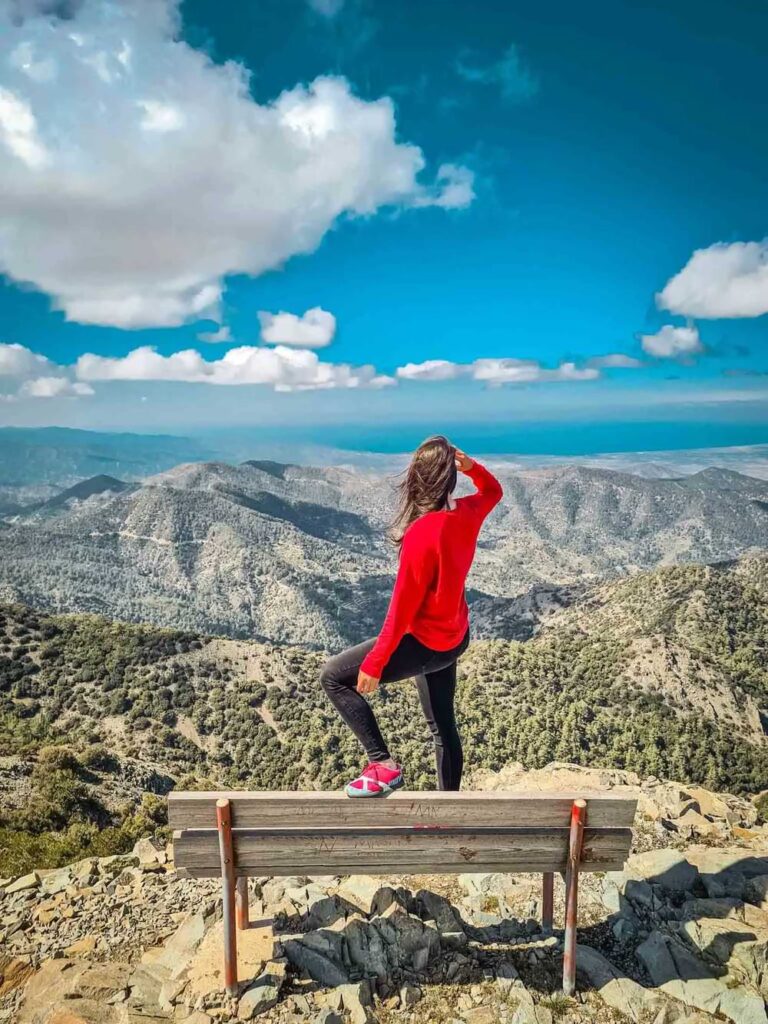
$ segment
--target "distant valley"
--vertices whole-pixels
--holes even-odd
[[[216,462],[190,462],[140,480],[126,480],[104,472],[6,513],[0,525],[0,596],[54,612],[96,612],[118,619],[329,650],[375,633],[384,614],[396,560],[384,532],[394,504],[394,476],[343,468],[295,466],[266,460],[251,460],[239,465]],[[536,469],[498,467],[506,495],[484,529],[469,584],[475,636],[524,640],[546,618],[601,580],[659,566],[691,562],[716,563],[768,546],[768,482],[718,468],[674,479],[650,479],[611,470],[568,465]]]

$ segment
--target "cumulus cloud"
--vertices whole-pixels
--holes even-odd
[[[225,343],[231,341],[231,331],[229,326],[222,325],[215,331],[206,331],[202,332],[197,335],[198,339],[207,343]]]
[[[442,381],[463,377],[484,382],[490,386],[500,386],[506,384],[520,384],[551,381],[579,381],[597,379],[600,375],[599,369],[592,367],[579,367],[573,362],[564,362],[554,368],[545,368],[536,360],[509,358],[481,358],[467,364],[458,363],[445,360],[430,360],[420,363],[410,363],[397,369],[396,374],[399,379],[427,381]]]
[[[0,386],[4,377],[6,382],[5,387],[12,386],[15,390],[1,392],[0,397],[3,401],[14,401],[20,397],[36,398],[77,397],[93,394],[93,390],[88,384],[74,381],[67,374],[67,369],[58,366],[46,358],[17,343],[9,344],[0,344]]]
[[[216,318],[226,274],[259,275],[298,254],[312,252],[340,216],[368,216],[385,206],[459,208],[473,201],[472,176],[468,169],[445,163],[431,185],[420,180],[426,160],[419,146],[398,142],[393,103],[387,96],[371,102],[355,96],[344,78],[322,77],[284,92],[270,103],[258,104],[250,96],[248,72],[236,62],[217,63],[179,39],[175,0],[134,0],[129,5],[83,0],[60,19],[50,16],[51,5],[0,1],[0,217],[0,271],[46,292],[71,320],[130,328],[177,325],[194,318]]]
[[[467,81],[487,85],[497,85],[505,101],[524,101],[530,99],[538,93],[539,81],[525,64],[518,48],[515,44],[511,44],[498,61],[483,66],[470,62],[469,55],[465,54],[457,61],[456,72]]]
[[[336,319],[333,314],[319,307],[315,307],[306,311],[302,316],[282,311],[276,314],[264,311],[258,313],[261,329],[261,338],[265,343],[298,346],[306,348],[321,348],[330,344],[336,332]]]
[[[40,355],[17,343],[1,343],[0,348],[0,377],[24,378],[37,375],[52,367],[50,361]]]
[[[436,178],[437,192],[424,192],[420,195],[416,195],[411,204],[417,207],[434,206],[444,209],[463,209],[470,205],[475,197],[474,184],[474,173],[466,167],[454,164],[447,163],[440,166]]]
[[[315,352],[281,345],[273,348],[245,346],[230,349],[221,359],[207,361],[195,350],[183,350],[165,357],[149,346],[138,347],[122,358],[105,357],[88,353],[81,356],[76,363],[76,375],[80,381],[176,381],[228,386],[245,385],[270,385],[277,391],[313,390],[339,388],[381,388],[395,383],[394,378],[378,373],[372,365],[359,366],[322,362]]]
[[[730,318],[753,317],[768,313],[768,239],[760,242],[719,243],[695,251],[683,269],[669,280],[657,297],[659,307],[681,315],[702,318]]]
[[[651,356],[660,359],[682,359],[694,356],[704,351],[704,347],[700,339],[697,328],[692,326],[680,327],[665,325],[659,332],[653,335],[641,335],[640,340],[643,350]]]
[[[94,394],[93,388],[86,383],[71,380],[65,377],[53,376],[47,376],[30,379],[24,382],[19,390],[20,396],[39,398],[70,397],[88,396]]]
[[[588,365],[592,367],[601,368],[638,368],[643,366],[643,362],[636,358],[623,353],[611,353],[606,355],[591,357],[588,361]]]

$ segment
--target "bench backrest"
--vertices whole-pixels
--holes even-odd
[[[174,831],[175,866],[197,877],[216,877],[221,871],[216,811],[217,800],[230,800],[235,871],[240,876],[303,874],[502,872],[560,872],[566,869],[571,811],[575,798],[588,801],[580,871],[621,870],[629,853],[637,795],[612,793],[398,792],[385,799],[351,800],[342,794],[326,792],[172,792],[169,796],[169,822]]]

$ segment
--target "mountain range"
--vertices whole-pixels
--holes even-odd
[[[332,649],[376,633],[384,613],[397,558],[384,533],[395,502],[394,477],[343,468],[299,466],[253,459],[240,465],[200,462],[184,464],[135,482],[101,474],[4,516],[0,525],[0,595],[53,612],[98,612],[124,620]],[[525,638],[541,621],[598,581],[653,567],[688,562],[719,562],[768,546],[768,482],[718,468],[675,479],[649,479],[610,470],[573,466],[518,470],[494,466],[504,486],[505,496],[484,527],[469,586],[476,637]]]

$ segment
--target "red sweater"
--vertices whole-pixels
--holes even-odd
[[[475,494],[457,499],[453,510],[445,509],[424,514],[407,527],[403,538],[398,572],[387,615],[375,645],[363,661],[360,670],[378,679],[404,634],[409,633],[426,646],[437,651],[449,650],[460,643],[468,627],[468,611],[464,589],[465,581],[473,560],[479,531],[485,518],[502,497],[502,486],[486,468],[475,461],[467,474],[477,487]]]

